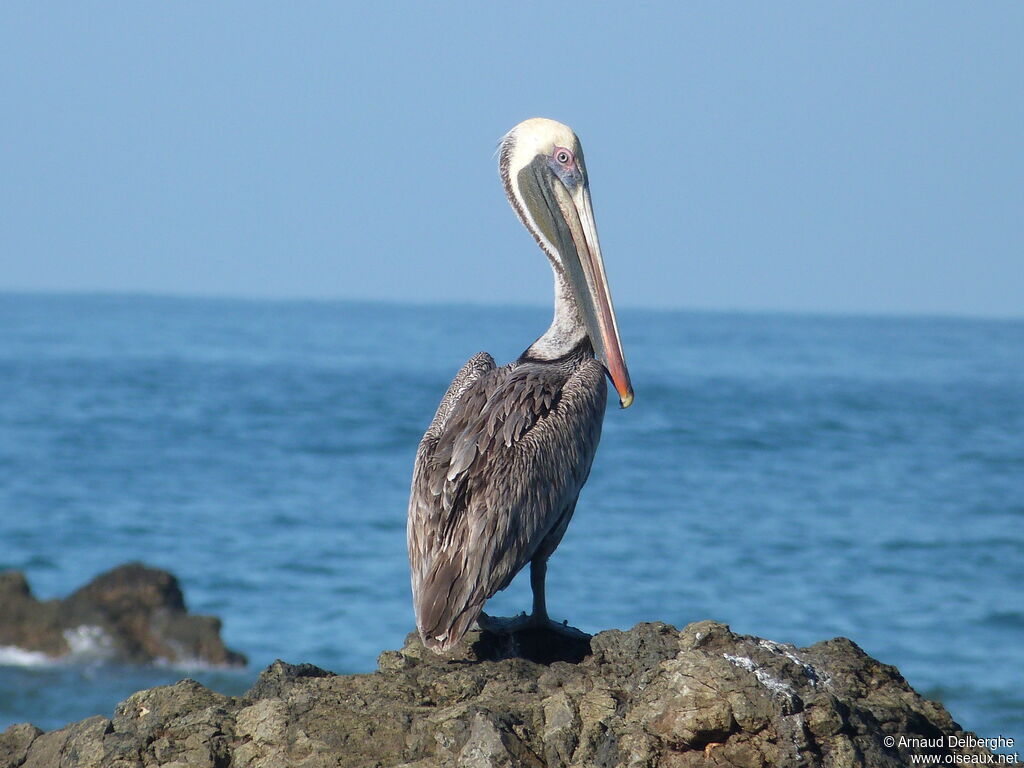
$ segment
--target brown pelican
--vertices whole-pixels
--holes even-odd
[[[510,364],[498,368],[489,353],[476,354],[456,374],[418,448],[412,480],[407,535],[417,627],[425,645],[441,652],[456,644],[476,620],[485,628],[518,629],[539,626],[561,627],[547,618],[544,588],[547,560],[560,542],[590,470],[602,428],[609,375],[624,409],[633,402],[633,393],[624,359],[593,216],[581,143],[569,126],[537,117],[518,124],[502,139],[499,151],[500,174],[510,204],[550,260],[554,274],[554,318],[551,327]],[[531,563],[532,615],[501,624],[481,613],[485,601],[506,586],[527,563]]]

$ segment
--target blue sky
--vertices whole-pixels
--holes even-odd
[[[503,199],[493,154],[499,137],[519,120],[539,114],[568,122],[582,138],[609,277],[619,306],[992,315],[1024,315],[1024,4],[1019,2],[779,3],[374,3],[149,2],[43,3],[5,2],[0,10],[0,74],[4,104],[0,133],[0,290],[97,291],[540,304],[551,301],[550,269]]]

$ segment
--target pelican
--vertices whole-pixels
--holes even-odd
[[[587,480],[600,436],[607,398],[605,375],[609,376],[624,409],[634,401],[624,357],[596,230],[582,149],[575,133],[567,125],[537,117],[518,124],[500,141],[499,171],[510,205],[551,262],[554,275],[554,317],[550,327],[513,362],[499,368],[485,351],[471,358],[454,378],[420,444],[415,459],[408,513],[407,537],[417,629],[425,645],[440,653],[454,646],[472,625],[509,631],[535,627],[572,630],[548,619],[545,598],[546,562],[558,545],[573,514],[580,490]],[[506,587],[527,563],[531,564],[532,614],[509,621],[492,619],[481,612],[486,600]]]

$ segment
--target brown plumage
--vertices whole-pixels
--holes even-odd
[[[486,352],[469,359],[452,382],[420,444],[415,461],[408,513],[408,544],[417,627],[426,645],[440,652],[454,645],[480,616],[485,601],[508,584],[527,563],[531,563],[534,598],[533,624],[548,623],[543,591],[546,562],[562,538],[589,472],[600,436],[607,395],[606,375],[611,374],[625,406],[633,400],[601,264],[578,141],[568,128],[552,121],[534,120],[520,124],[502,140],[501,172],[510,203],[549,257],[555,274],[555,318],[550,329],[513,363],[499,368]]]

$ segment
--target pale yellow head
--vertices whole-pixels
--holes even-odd
[[[551,155],[555,147],[567,148],[576,156],[581,155],[579,139],[570,127],[554,120],[543,118],[531,118],[518,124],[502,138],[502,151],[507,145],[510,150],[508,160],[509,167],[515,174],[539,155]]]
[[[518,124],[503,137],[499,151],[499,168],[509,201],[524,225],[534,236],[551,261],[557,276],[569,286],[581,313],[596,355],[606,366],[624,408],[632,402],[633,394],[623,356],[595,224],[582,148],[576,134],[567,125],[545,118],[532,118]]]

